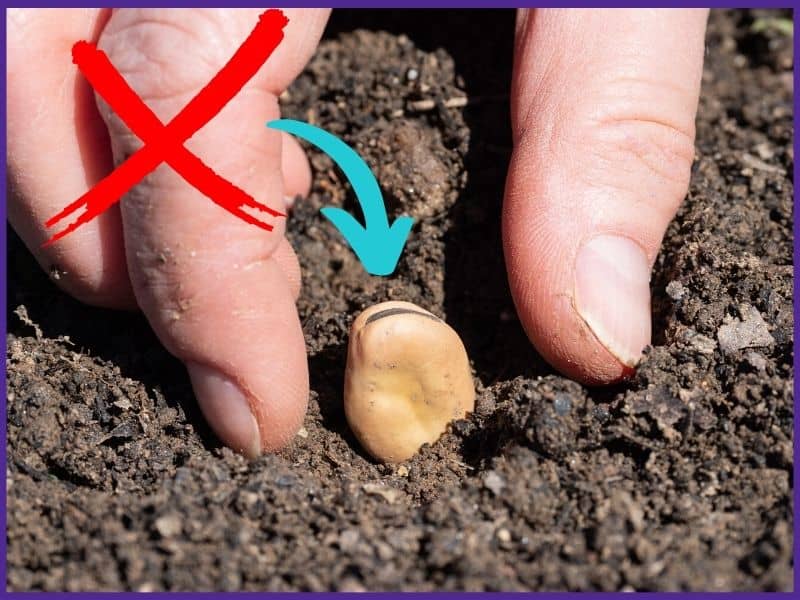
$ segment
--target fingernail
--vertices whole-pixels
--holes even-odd
[[[293,206],[295,202],[295,197],[286,195],[283,198],[286,209],[291,209]]]
[[[199,406],[208,423],[222,442],[234,450],[250,458],[255,458],[261,454],[261,441],[257,422],[243,393],[237,385],[217,370],[197,363],[187,363],[187,367]]]
[[[638,362],[646,345],[650,343],[651,329],[650,288],[650,265],[642,248],[636,243],[625,237],[602,235],[588,240],[579,251],[576,263],[576,280],[575,301],[578,312],[603,346],[624,365],[634,367]]]

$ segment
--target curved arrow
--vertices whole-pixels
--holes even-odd
[[[348,242],[368,273],[383,276],[389,275],[394,271],[413,224],[413,218],[406,216],[398,217],[390,227],[382,194],[375,177],[365,162],[357,152],[338,138],[324,130],[304,122],[287,119],[268,121],[267,127],[289,133],[312,143],[330,156],[340,167],[350,182],[363,211],[365,222],[364,226],[345,210],[333,207],[322,208],[320,212],[337,227]]]

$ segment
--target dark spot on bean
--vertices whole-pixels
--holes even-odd
[[[368,317],[365,323],[365,326],[373,322],[386,317],[402,314],[413,314],[425,317],[441,323],[441,319],[431,314],[404,308],[396,307],[376,312]]]

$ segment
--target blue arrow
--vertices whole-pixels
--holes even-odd
[[[388,276],[394,271],[413,224],[413,218],[406,216],[398,217],[390,227],[380,188],[372,172],[358,153],[338,138],[322,129],[301,121],[282,119],[268,122],[267,127],[292,134],[308,141],[329,155],[340,167],[350,182],[363,211],[366,228],[344,209],[332,207],[321,208],[321,213],[334,224],[347,240],[368,273],[375,275]]]

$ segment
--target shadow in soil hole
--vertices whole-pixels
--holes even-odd
[[[463,112],[470,134],[465,163],[468,177],[466,186],[448,215],[452,224],[445,237],[445,308],[447,320],[460,334],[479,377],[485,385],[520,375],[530,377],[553,372],[532,347],[519,322],[507,283],[500,231],[500,219],[507,166],[511,152],[509,103],[515,19],[514,10],[416,11],[333,11],[325,34],[325,38],[335,38],[343,33],[363,28],[405,35],[420,49],[430,52],[442,47],[451,55],[470,102]],[[460,35],[440,36],[443,30],[458,31]],[[443,121],[450,117],[441,114],[437,117]],[[487,30],[495,33],[489,38],[485,35]],[[436,122],[437,114],[429,116]]]
[[[446,48],[452,56],[470,102],[463,112],[470,134],[465,166],[468,176],[466,186],[450,213],[452,224],[446,236],[446,310],[448,319],[461,334],[481,380],[486,385],[520,376],[531,377],[552,373],[551,369],[532,347],[517,317],[507,280],[501,236],[501,215],[506,174],[512,148],[509,105],[515,17],[514,11],[489,11],[477,18],[469,19],[462,24],[462,34]],[[487,28],[498,33],[491,43],[483,36]]]
[[[319,408],[322,426],[328,431],[338,434],[349,446],[356,453],[370,463],[376,462],[364,450],[353,434],[347,423],[343,407],[344,371],[343,367],[346,363],[347,343],[342,343],[329,346],[309,357],[310,388],[316,395],[317,404]]]

